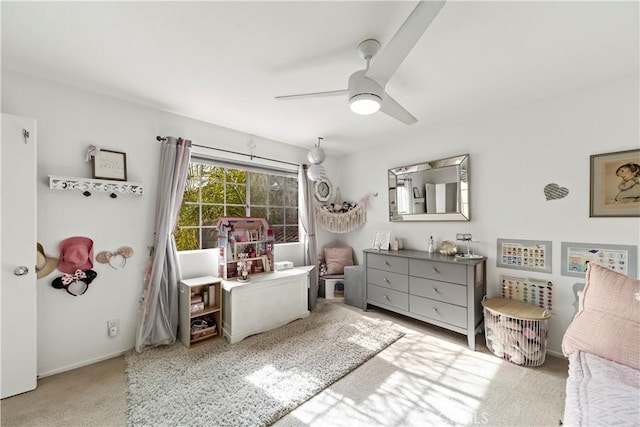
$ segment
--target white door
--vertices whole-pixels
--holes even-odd
[[[36,278],[35,266],[36,262],[36,127],[35,120],[6,114],[2,114],[1,123],[2,140],[0,145],[1,175],[0,179],[1,189],[1,226],[0,231],[1,249],[0,253],[1,275],[0,289],[1,311],[1,350],[0,391],[3,398],[35,389],[37,380],[37,344],[36,327],[37,323]]]

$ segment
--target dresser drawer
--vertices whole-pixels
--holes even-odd
[[[392,272],[403,274],[408,274],[408,260],[407,258],[384,255],[385,254],[367,254],[367,267]]]
[[[389,306],[395,307],[404,311],[408,311],[409,307],[409,295],[406,293],[396,291],[386,288],[370,284],[367,284],[367,299]]]
[[[422,297],[411,295],[409,299],[410,312],[432,319],[452,325],[457,327],[466,329],[467,325],[467,309],[459,306],[445,303]]]
[[[367,268],[367,283],[376,285],[407,293],[409,289],[409,276],[402,274]]]
[[[466,265],[446,262],[436,262],[427,260],[409,259],[409,275],[424,278],[462,284],[466,285],[467,281],[466,273],[467,275]]]
[[[415,295],[432,299],[465,307],[467,306],[467,287],[464,285],[455,284],[416,277],[411,276],[409,279],[409,293]]]

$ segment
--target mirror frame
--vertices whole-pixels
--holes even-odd
[[[463,154],[463,155],[405,166],[388,169],[389,222],[436,221],[471,221],[470,210],[469,163],[469,154]],[[461,174],[461,168],[458,168],[458,197],[460,201],[459,212],[437,213],[398,214],[397,210],[396,189],[397,182],[400,176],[407,174],[453,166],[461,166],[465,165],[466,174]],[[462,194],[460,182],[466,182],[467,186],[466,197]]]

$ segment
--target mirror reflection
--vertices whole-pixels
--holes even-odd
[[[409,221],[470,221],[469,206],[468,154],[459,156],[390,169],[388,173],[389,183],[389,203],[390,221],[396,222]]]

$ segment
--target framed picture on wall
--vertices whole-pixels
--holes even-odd
[[[126,153],[100,149],[92,159],[92,173],[94,179],[102,179],[123,181],[127,181]]]
[[[590,217],[640,217],[640,149],[600,154],[590,156]]]

